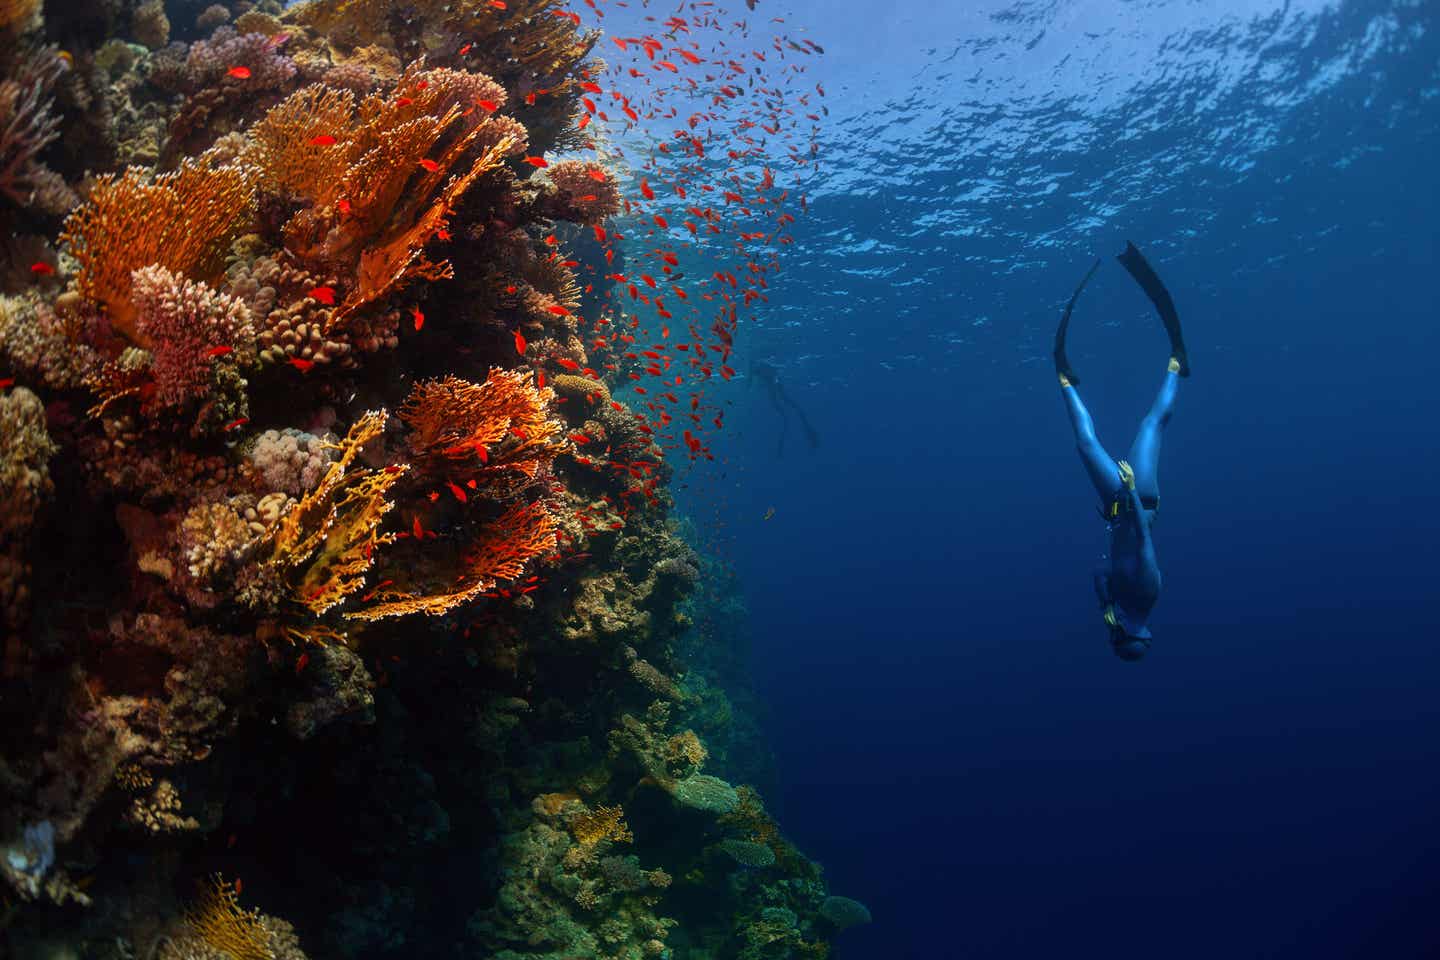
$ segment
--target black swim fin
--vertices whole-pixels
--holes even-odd
[[[1188,378],[1190,371],[1179,318],[1171,296],[1158,276],[1133,243],[1127,241],[1127,248],[1117,258],[1153,303],[1163,322],[1171,343],[1171,353],[1179,365],[1179,376]]]
[[[1075,290],[1065,308],[1055,337],[1054,356],[1057,374],[1064,376],[1069,383],[1078,385],[1080,379],[1069,366],[1065,348],[1065,342],[1070,318],[1074,307],[1082,291],[1100,265],[1101,260],[1097,259]]]

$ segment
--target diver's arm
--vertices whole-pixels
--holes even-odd
[[[1127,500],[1126,521],[1133,529],[1134,534],[1144,556],[1153,556],[1153,545],[1144,508],[1137,490],[1133,468],[1126,460],[1118,461],[1122,488],[1119,494]]]
[[[1132,483],[1126,486],[1123,495],[1127,497],[1127,522],[1132,525],[1138,542],[1144,554],[1149,555],[1153,554],[1153,545],[1150,532],[1150,525],[1147,521],[1145,511],[1137,491]]]

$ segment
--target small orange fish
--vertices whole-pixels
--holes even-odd
[[[328,146],[333,145],[338,141],[334,136],[326,134],[313,136],[310,140],[311,144],[317,146]]]
[[[15,381],[13,377],[8,377],[6,378],[0,378],[0,389],[6,389],[14,385]]]
[[[304,671],[309,661],[309,653],[302,653],[298,659],[295,666],[295,672],[297,676]]]
[[[463,503],[467,502],[467,497],[463,489],[452,481],[447,481],[447,486],[452,494],[459,502]]]
[[[418,306],[412,306],[412,314],[415,332],[418,332],[422,330],[425,320],[425,316]]]
[[[235,429],[249,422],[248,417],[242,417],[232,421],[224,426],[223,430],[227,432]]]
[[[488,0],[489,6],[499,10],[507,10],[507,4],[502,0]]]
[[[234,66],[227,71],[227,75],[232,78],[242,80],[250,79],[252,75],[252,71],[248,67],[240,66]]]
[[[243,892],[243,882],[240,878],[236,878],[234,885],[235,889],[235,893],[238,895]]]
[[[642,179],[640,187],[642,195],[648,200],[653,200],[655,196],[653,189],[648,184],[646,180]]]
[[[347,199],[339,199],[336,204],[337,209],[343,214],[348,215],[352,212],[352,207],[351,202]]]
[[[587,171],[587,175],[593,180],[597,182],[606,182],[606,176],[604,171],[598,168],[592,168]]]
[[[30,269],[33,275],[40,276],[50,276],[55,274],[55,268],[46,262],[36,262],[31,265]]]
[[[396,102],[398,106],[408,106],[414,103],[413,99],[402,96],[397,98]]]
[[[435,172],[439,170],[439,165],[436,161],[426,158],[419,161],[419,165],[429,172]]]
[[[303,373],[307,373],[314,367],[314,362],[312,361],[296,357],[291,357],[287,362]]]
[[[541,157],[536,156],[534,157],[525,157],[523,161],[537,168],[543,168],[548,167],[548,162]]]
[[[521,332],[517,330],[514,333],[514,342],[518,354],[524,354],[526,349],[527,343]]]
[[[552,314],[558,316],[569,316],[571,312],[565,307],[559,304],[552,304],[547,307],[547,311]]]
[[[205,356],[211,358],[215,358],[227,355],[234,352],[234,348],[230,346],[217,346],[205,351]]]
[[[558,358],[557,361],[561,366],[568,370],[574,371],[579,369],[579,364],[572,360],[567,358]]]
[[[335,302],[335,292],[334,288],[327,286],[318,286],[308,291],[308,296],[317,301],[328,306],[333,306]]]
[[[458,56],[464,56],[468,54],[473,47],[472,43],[467,42],[467,43],[460,47],[458,51]]]
[[[499,108],[496,102],[482,99],[477,101],[478,105],[487,112],[492,113],[496,112]]]

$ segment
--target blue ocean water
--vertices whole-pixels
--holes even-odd
[[[720,516],[744,590],[784,788],[772,803],[795,842],[825,865],[832,888],[869,904],[875,923],[844,934],[837,957],[1404,958],[1440,955],[1440,765],[1440,592],[1436,591],[1440,457],[1435,421],[1437,198],[1433,159],[1440,153],[1440,8],[1426,0],[926,3],[893,7],[849,1],[774,7],[828,49],[812,75],[828,84],[820,177],[768,304],[737,338],[737,370],[754,359],[773,364],[822,437],[812,452],[792,421],[786,436],[762,385],[734,391],[721,467],[690,506]],[[1113,259],[1129,238],[1145,251],[1179,303],[1194,367],[1165,440],[1156,538],[1165,579],[1150,657],[1132,665],[1110,655],[1089,582],[1106,541],[1065,417],[1048,352],[1062,305],[1094,257],[1106,259],[1075,311],[1069,352],[1104,442],[1122,454],[1165,371],[1167,340],[1149,303]]]

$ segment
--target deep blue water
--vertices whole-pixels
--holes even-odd
[[[825,172],[769,304],[737,341],[740,358],[772,361],[823,436],[812,453],[792,428],[783,456],[775,451],[779,427],[761,390],[735,389],[724,475],[712,483],[744,586],[784,789],[773,801],[795,842],[825,865],[833,890],[866,901],[876,920],[842,937],[838,957],[1397,958],[1440,956],[1440,590],[1440,443],[1435,425],[1440,125],[1440,7],[1431,2],[1053,2],[881,5],[846,0],[787,11],[828,48],[820,70],[833,114],[821,145]],[[1095,255],[1107,257],[1072,321],[1071,358],[1106,445],[1122,454],[1162,375],[1168,350],[1157,317],[1113,257],[1130,238],[1145,250],[1178,301],[1194,363],[1165,442],[1157,539],[1165,580],[1150,657],[1135,665],[1111,657],[1088,580],[1105,542],[1048,359],[1062,303]]]

